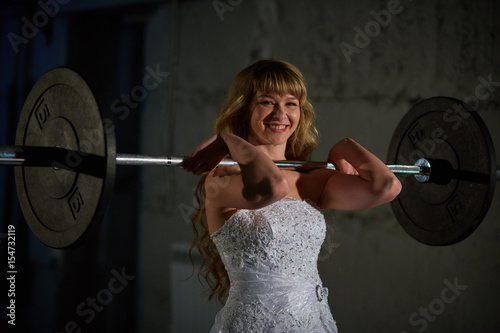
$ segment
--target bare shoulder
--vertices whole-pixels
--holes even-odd
[[[238,174],[221,176],[214,176],[214,170],[207,175],[205,182],[205,209],[207,222],[210,235],[223,226],[225,222],[237,209],[231,206],[231,199],[240,196],[242,184],[241,183],[241,178]]]
[[[208,228],[209,230],[209,234],[212,234],[221,228],[224,224],[226,220],[234,214],[238,210],[231,208],[222,208],[213,206],[209,203],[205,203],[205,211]]]

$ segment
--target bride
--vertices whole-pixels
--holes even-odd
[[[205,140],[183,164],[184,170],[202,176],[196,190],[199,207],[193,218],[195,236],[192,247],[200,251],[204,260],[199,274],[205,278],[211,290],[210,298],[217,296],[225,305],[217,315],[211,332],[338,332],[327,302],[328,290],[323,287],[317,268],[317,261],[326,228],[321,209],[359,210],[371,208],[392,201],[400,192],[401,184],[383,162],[352,139],[345,139],[337,143],[330,149],[327,160],[335,165],[337,170],[317,169],[306,172],[278,169],[273,160],[305,160],[317,145],[319,138],[314,124],[315,112],[307,96],[305,80],[297,68],[283,61],[264,60],[257,62],[238,73],[231,86],[225,103],[215,119],[214,135]],[[233,166],[217,167],[218,163],[228,155],[239,164]]]

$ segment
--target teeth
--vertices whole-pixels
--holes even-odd
[[[278,130],[283,129],[287,126],[283,125],[274,125],[270,124],[269,127],[275,129],[280,129]]]

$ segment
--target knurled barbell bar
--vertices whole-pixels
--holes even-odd
[[[23,214],[32,231],[45,244],[54,248],[64,248],[77,245],[86,233],[96,229],[106,210],[112,190],[116,165],[142,165],[181,166],[185,157],[163,156],[151,156],[135,154],[116,154],[112,119],[105,117],[90,88],[80,75],[67,68],[55,68],[42,76],[29,93],[22,110],[17,130],[15,146],[0,146],[0,165],[15,166],[16,185]],[[491,137],[483,121],[471,107],[459,100],[443,97],[434,97],[418,103],[402,119],[392,137],[388,155],[389,167],[403,182],[401,194],[391,204],[396,217],[405,230],[418,241],[431,245],[443,245],[452,244],[464,239],[474,231],[484,218],[491,202],[499,172],[496,167],[495,153]],[[335,169],[334,165],[326,162],[294,161],[275,161],[277,167],[305,171],[320,168]],[[218,165],[235,165],[231,159],[225,159]]]

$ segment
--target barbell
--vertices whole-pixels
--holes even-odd
[[[52,248],[64,248],[77,246],[85,239],[85,235],[97,229],[108,206],[113,186],[116,165],[140,165],[181,166],[185,157],[130,154],[117,154],[112,121],[99,106],[91,89],[80,75],[68,68],[58,67],[49,71],[38,80],[28,95],[21,112],[16,134],[15,146],[0,146],[0,165],[14,166],[16,187],[22,212],[30,228],[39,240]],[[391,204],[392,210],[403,228],[416,240],[429,245],[449,245],[463,240],[477,228],[488,211],[499,175],[492,139],[482,119],[469,105],[457,99],[444,97],[433,97],[420,102],[411,108],[398,125],[391,139],[388,155],[388,166],[404,184],[400,194]],[[327,162],[275,160],[277,167],[305,172],[319,168],[336,169],[333,164]],[[218,165],[232,165],[237,163],[227,158]]]

